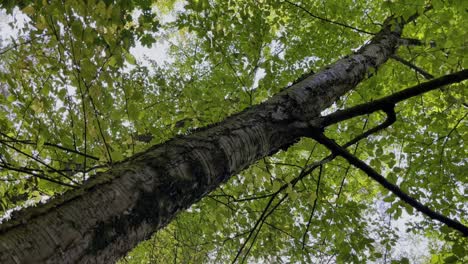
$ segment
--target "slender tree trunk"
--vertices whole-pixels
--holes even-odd
[[[398,24],[391,27],[387,25],[367,44],[354,54],[347,56],[319,72],[287,88],[264,103],[247,109],[221,122],[199,130],[187,136],[178,137],[149,149],[113,166],[109,171],[100,174],[86,183],[84,187],[66,194],[38,207],[28,208],[14,215],[12,219],[0,226],[0,263],[109,263],[114,262],[138,244],[169,223],[176,214],[192,205],[232,176],[262,158],[294,144],[302,135],[294,124],[316,118],[340,96],[352,89],[372,71],[386,61],[396,50],[402,26]]]

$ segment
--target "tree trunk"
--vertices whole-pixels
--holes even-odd
[[[301,131],[294,124],[316,118],[339,97],[352,89],[372,71],[386,61],[396,50],[403,25],[386,26],[371,41],[354,54],[348,56],[317,73],[287,88],[264,103],[247,109],[216,124],[200,129],[189,135],[177,137],[163,144],[157,145],[122,162],[113,165],[110,170],[91,179],[80,189],[69,192],[41,206],[25,209],[14,215],[12,219],[0,226],[0,263],[111,263],[117,260],[143,240],[147,239],[156,231],[166,226],[177,213],[189,207],[228,179],[263,157],[274,154],[281,149],[286,149],[302,136]]]

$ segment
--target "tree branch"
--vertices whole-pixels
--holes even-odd
[[[5,47],[1,50],[0,51],[0,55],[2,55],[10,51],[11,50],[15,49],[23,45],[30,44],[34,41],[40,37],[35,37],[37,38],[32,38],[19,43],[16,43],[13,38],[12,40],[13,42],[14,43],[7,47]]]
[[[399,41],[399,45],[404,46],[420,46],[424,44],[421,40],[417,39],[409,38],[400,38]]]
[[[375,170],[342,147],[338,145],[335,141],[327,137],[321,132],[317,133],[313,133],[313,138],[326,147],[336,155],[342,156],[344,158],[351,164],[360,169],[386,189],[388,190],[397,196],[403,201],[430,218],[439,221],[456,230],[462,233],[465,237],[468,236],[468,227],[455,220],[449,218],[436,212],[414,199],[404,192],[397,186],[393,184]]]
[[[76,188],[80,187],[79,186],[66,183],[50,178],[47,177],[43,175],[39,174],[36,173],[31,170],[24,168],[18,168],[10,166],[7,164],[2,162],[1,164],[0,162],[0,168],[5,168],[3,169],[14,171],[23,173],[28,174],[34,177],[41,179],[60,185],[68,187]]]
[[[302,6],[298,4],[291,2],[288,0],[283,0],[287,3],[300,9],[305,12],[312,17],[332,24],[337,25],[350,29],[354,30],[358,32],[367,34],[372,35],[376,35],[376,33],[374,33],[357,28],[350,26],[340,22],[329,20],[329,19],[318,16],[312,13],[308,10]]]
[[[96,157],[91,155],[80,152],[76,150],[67,148],[53,143],[46,142],[42,145],[47,146],[54,147],[65,151],[70,153],[74,153],[94,160],[98,160],[100,159]],[[33,145],[37,144],[37,142],[30,140],[21,140],[15,139],[1,132],[0,131],[0,135],[1,135],[10,139],[9,141],[1,140],[0,141],[3,142],[13,142],[31,145]]]
[[[267,204],[262,212],[262,213],[254,225],[249,232],[249,234],[245,241],[242,244],[232,262],[233,263],[235,263],[240,256],[244,248],[252,237],[255,232],[255,231],[260,224],[266,219],[266,215],[276,196],[279,192],[276,192],[274,196],[271,197]],[[247,254],[247,253],[243,256],[245,257]],[[257,233],[259,232],[258,230]]]
[[[336,195],[335,203],[335,207],[339,206],[338,205],[338,202],[344,187],[345,181],[347,177],[351,167],[351,163],[350,165],[349,163],[345,170],[344,174],[341,181],[339,189]],[[358,141],[354,147],[353,154],[355,155],[359,146],[359,142]],[[365,130],[369,120],[369,118],[366,118],[366,119],[363,126],[363,130]],[[387,113],[387,120],[389,115]],[[388,126],[389,126],[392,124],[390,123]],[[382,129],[383,129],[387,127],[383,127]],[[376,132],[379,130],[375,131]]]
[[[288,196],[288,194],[285,194],[276,204],[263,218],[264,219],[258,219],[262,221],[261,222],[259,227],[247,251],[244,255],[241,263],[244,263],[246,258],[248,255],[256,240],[258,235],[260,232],[263,225],[268,217],[285,201]]]
[[[249,231],[249,235],[239,249],[232,263],[236,262],[240,256],[244,248],[253,235],[253,241],[243,258],[244,260],[254,242],[265,220],[284,200],[288,195],[287,193],[269,212],[268,210],[279,193],[286,189],[290,185],[294,186],[302,179],[318,167],[320,167],[320,169],[316,192],[318,198],[319,185],[321,180],[322,168],[324,164],[333,160],[337,155],[333,153],[332,154],[321,160],[303,168],[298,176],[282,186],[275,192],[261,197],[262,198],[271,197],[253,228]],[[357,136],[342,146],[346,148],[367,137],[372,134],[377,132],[389,126],[395,122],[396,116],[393,108],[386,108],[387,118],[383,123]],[[305,237],[310,226],[310,222],[313,216],[315,210],[317,199],[316,197],[311,215],[304,234],[302,242],[303,244],[303,249],[305,246]]]
[[[358,116],[371,113],[380,110],[390,109],[394,105],[399,102],[403,101],[412,97],[417,96],[422,94],[449,84],[460,82],[468,79],[468,70],[464,68],[464,70],[451,74],[446,75],[401,91],[395,93],[386,97],[370,102],[359,105],[343,110],[339,110],[333,113],[315,120],[311,121],[311,126],[323,128],[336,123]]]
[[[319,168],[319,173],[316,187],[315,194],[316,195],[314,201],[312,209],[306,226],[306,230],[304,232],[302,239],[302,250],[304,250],[308,231],[310,227],[311,221],[315,212],[316,207],[318,199],[319,192],[321,179],[323,170],[323,165],[320,165]]]
[[[3,142],[2,144],[29,158],[46,167],[54,172],[55,172],[71,181],[72,182],[78,185],[80,184],[77,182],[72,178],[60,171],[56,169],[49,165],[45,162],[40,159],[33,156],[13,146]]]
[[[418,73],[422,75],[425,79],[429,80],[434,78],[434,76],[419,67],[408,61],[396,55],[392,55],[391,58],[405,65],[414,70]]]

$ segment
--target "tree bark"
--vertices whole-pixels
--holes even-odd
[[[316,118],[339,97],[352,89],[391,56],[396,50],[403,25],[393,20],[392,25],[387,25],[367,44],[354,54],[349,55],[317,73],[287,88],[264,103],[247,109],[216,124],[200,129],[189,135],[177,137],[162,144],[157,145],[122,162],[113,165],[111,169],[88,181],[82,188],[69,192],[41,206],[21,210],[9,221],[0,225],[0,263],[111,263],[117,260],[143,240],[147,239],[156,231],[166,226],[177,213],[189,207],[235,174],[262,158],[294,144],[303,134],[295,124]]]

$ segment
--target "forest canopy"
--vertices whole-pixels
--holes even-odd
[[[241,172],[236,173],[185,211],[177,214],[168,224],[121,259],[119,263],[244,263],[462,263],[468,261],[466,232],[467,218],[467,128],[468,105],[466,101],[467,49],[468,1],[456,0],[341,1],[249,0],[206,0],[58,1],[0,1],[0,201],[0,213],[5,223],[16,211],[50,201],[66,192],[80,192],[88,182],[158,146],[226,123],[230,115],[236,117],[282,100],[274,96],[313,82],[315,77],[357,54],[387,34],[398,39],[397,45],[382,63],[362,72],[362,79],[349,79],[353,87],[339,95],[321,94],[332,102],[313,117],[325,117],[318,135],[301,134],[292,142],[255,161],[249,162]],[[251,141],[247,139],[241,142],[246,149],[263,149],[263,141]],[[235,159],[241,152],[232,151],[225,160]],[[360,65],[354,67],[343,71],[352,74]],[[460,230],[440,219],[451,220]],[[319,100],[300,105],[319,105]],[[419,204],[438,215],[432,216]],[[284,127],[298,124],[285,122]]]

